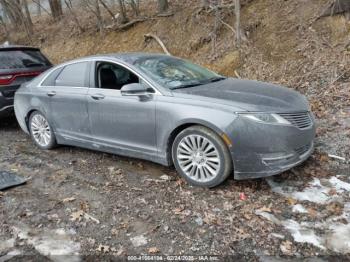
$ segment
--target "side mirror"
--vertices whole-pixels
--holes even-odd
[[[146,89],[142,84],[138,83],[131,83],[133,84],[128,84],[123,86],[121,89],[121,94],[125,96],[144,96],[149,94],[152,93],[153,90]]]

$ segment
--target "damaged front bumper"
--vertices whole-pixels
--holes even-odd
[[[241,179],[258,178],[271,176],[279,174],[292,168],[302,163],[307,160],[314,150],[314,146],[313,141],[310,145],[304,146],[308,148],[307,151],[300,155],[297,151],[293,153],[288,154],[282,153],[279,155],[277,154],[273,157],[266,157],[266,155],[261,155],[260,159],[257,159],[257,163],[261,162],[262,164],[261,168],[264,171],[254,172],[243,172],[235,171],[235,178],[239,180]]]
[[[231,153],[234,166],[234,177],[239,180],[272,176],[283,172],[304,162],[313,152],[314,148],[315,128],[314,119],[312,119],[312,124],[309,128],[303,129],[298,128],[292,125],[273,125],[257,123],[240,118],[238,118],[234,123],[229,131],[230,137],[232,141]]]

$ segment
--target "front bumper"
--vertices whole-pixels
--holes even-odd
[[[244,119],[239,116],[229,129],[228,134],[232,134],[230,138],[232,142],[232,146],[230,150],[234,166],[234,177],[239,180],[246,179],[272,176],[283,172],[304,162],[313,153],[314,147],[313,141],[315,137],[315,128],[314,119],[310,128],[304,129],[300,129],[294,126],[264,124]]]

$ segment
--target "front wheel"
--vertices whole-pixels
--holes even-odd
[[[45,116],[41,113],[37,111],[35,111],[30,115],[29,122],[29,126],[30,134],[32,139],[39,148],[44,149],[51,149],[55,147],[56,145],[56,139],[52,129],[48,121]]]
[[[175,139],[172,148],[172,155],[174,164],[179,174],[191,184],[204,187],[214,187],[222,183],[232,172],[232,160],[227,147],[219,135],[207,128],[202,126],[192,126],[179,133]]]

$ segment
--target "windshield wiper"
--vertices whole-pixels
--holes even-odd
[[[171,88],[172,90],[177,89],[188,88],[197,86],[202,85],[204,84],[201,82],[195,82],[197,83],[192,83],[181,85]]]
[[[226,79],[226,77],[218,76],[219,77],[215,77],[208,79],[208,83],[216,82],[221,81]]]
[[[200,81],[198,82],[185,84],[181,85],[171,88],[172,90],[177,89],[187,88],[192,87],[198,86],[210,83],[215,82],[221,81],[226,79],[226,77],[219,76],[217,77],[210,78],[204,81]]]

